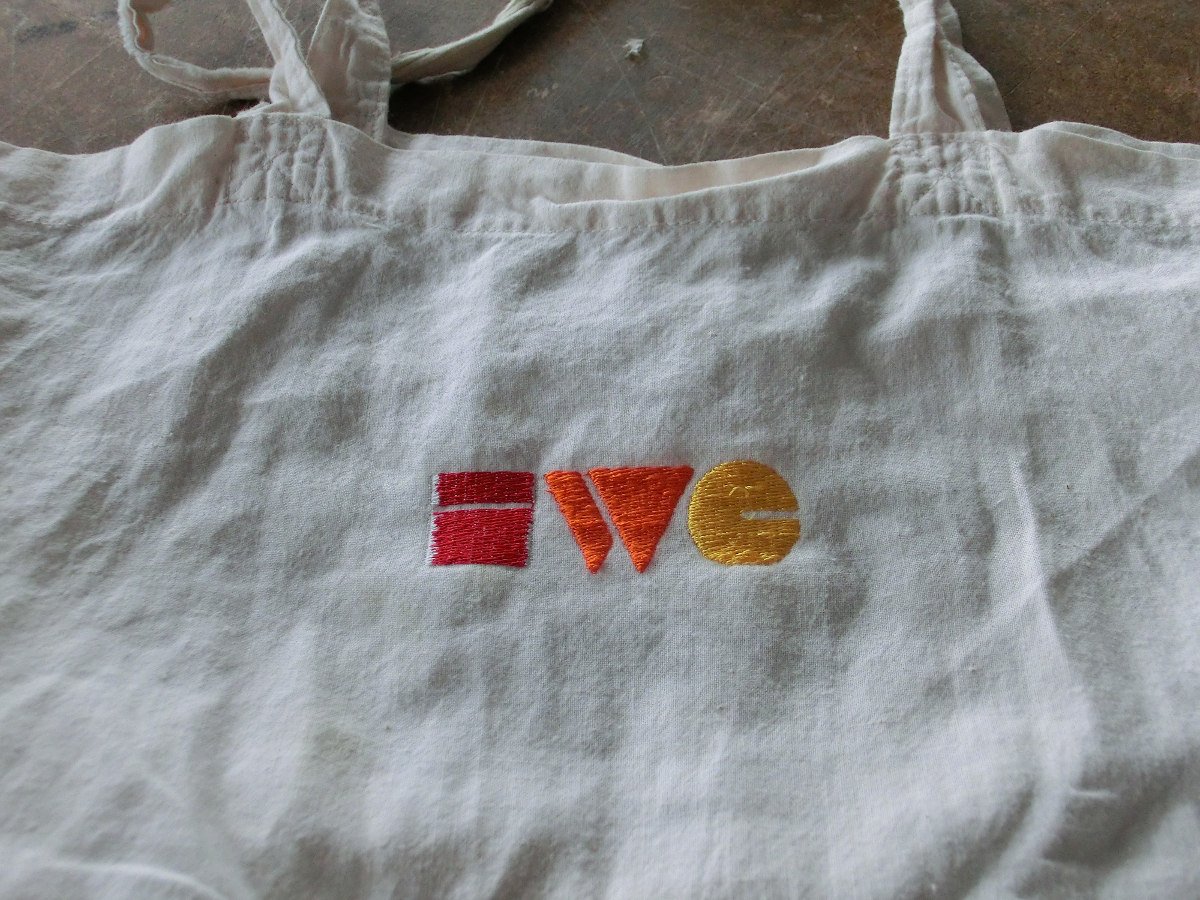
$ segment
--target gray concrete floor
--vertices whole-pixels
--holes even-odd
[[[560,0],[509,38],[477,71],[450,84],[401,88],[393,97],[392,124],[404,130],[533,138],[598,145],[673,164],[830,143],[858,133],[886,133],[893,73],[902,36],[901,18],[892,0]],[[1200,5],[1193,0],[958,0],[966,46],[997,78],[1017,130],[1053,120],[1085,121],[1153,140],[1200,142]],[[9,0],[0,11],[0,140],[62,152],[91,152],[128,142],[150,126],[204,113],[230,110],[151,79],[120,48],[113,0]],[[185,0],[155,17],[161,51],[207,65],[262,64],[267,54],[243,5],[229,0]],[[454,38],[489,20],[504,0],[382,0],[394,48],[411,48]],[[312,30],[320,0],[283,0],[282,5],[303,33]],[[626,59],[622,46],[632,37],[646,41],[640,59]]]

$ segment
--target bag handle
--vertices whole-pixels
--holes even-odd
[[[272,68],[227,68],[209,69],[154,52],[154,32],[148,16],[168,6],[171,0],[118,0],[118,18],[126,48],[146,71],[166,82],[221,99],[258,99],[266,102],[255,111],[281,111],[330,116],[330,109],[301,51],[297,35],[282,13],[275,0],[246,0],[276,62]]]
[[[394,86],[430,79],[462,74],[471,70],[497,47],[509,33],[533,15],[548,8],[554,0],[510,0],[491,23],[464,37],[439,46],[403,52],[392,58],[391,79]]]
[[[274,0],[246,0],[276,61],[274,67],[207,68],[154,52],[154,33],[149,17],[165,8],[172,0],[117,0],[119,21],[125,47],[145,70],[162,81],[218,99],[256,99],[265,102],[245,113],[285,111],[337,118],[380,139],[386,128],[388,98],[393,85],[459,74],[473,69],[518,25],[549,6],[552,0],[510,0],[489,24],[462,38],[438,46],[403,52],[392,58],[377,0],[325,0],[307,55],[302,53],[297,35]]]
[[[897,69],[889,132],[891,137],[923,133],[948,133],[993,130],[1010,131],[1011,127],[1002,98],[992,77],[963,47],[959,20],[950,0],[900,0],[906,32]]]
[[[475,67],[516,27],[551,4],[552,0],[509,0],[491,23],[464,37],[438,46],[403,52],[392,57],[377,0],[326,0],[307,54],[301,52],[299,39],[274,0],[247,0],[277,63],[271,68],[206,68],[154,53],[154,36],[148,16],[169,4],[170,0],[117,0],[124,43],[143,68],[164,81],[213,96],[229,99],[258,99],[266,101],[248,112],[286,111],[338,118],[380,139],[385,131],[391,86],[463,73]],[[992,76],[963,48],[959,20],[949,0],[900,0],[906,32],[897,69],[889,133],[893,137],[915,134],[1012,129],[1001,97]]]
[[[326,96],[333,118],[358,128],[377,140],[384,138],[391,88],[389,83],[390,49],[386,29],[376,0],[326,0],[317,23],[308,52],[308,64]]]
[[[553,0],[509,0],[490,23],[466,36],[441,45],[402,52],[389,59],[388,38],[376,0],[327,0],[315,30],[308,54],[308,63],[325,93],[335,118],[353,125],[379,139],[385,131],[390,91],[394,87],[413,82],[459,75],[471,70],[497,47],[508,34],[533,15],[549,7]]]

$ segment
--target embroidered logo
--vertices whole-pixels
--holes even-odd
[[[597,573],[605,563],[617,534],[637,572],[646,572],[694,473],[690,466],[592,468],[586,472],[554,471],[544,474],[546,486],[581,553],[588,573]],[[697,482],[688,505],[687,528],[701,555],[723,565],[768,565],[782,561],[801,536],[797,499],[785,479],[765,464],[739,459],[710,468]],[[429,560],[432,565],[484,564],[523,567],[528,564],[535,490],[533,472],[482,471],[441,473],[435,478]]]

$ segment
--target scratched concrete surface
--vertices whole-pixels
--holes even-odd
[[[894,0],[559,0],[549,11],[528,22],[474,73],[450,84],[404,87],[393,96],[392,124],[404,130],[535,138],[598,145],[673,164],[830,143],[857,133],[886,133],[891,84],[903,30]],[[1200,5],[1194,0],[958,0],[967,46],[996,77],[1018,130],[1057,118],[1101,124],[1147,139],[1200,142]],[[119,46],[113,0],[7,0],[0,10],[0,140],[69,153],[97,151],[128,142],[151,125],[231,109],[160,83],[141,71]],[[155,18],[160,50],[206,65],[261,64],[268,57],[247,10],[229,0],[181,0]],[[410,48],[451,39],[489,20],[503,0],[382,0],[395,48]],[[284,0],[282,6],[305,35],[314,25],[320,0]],[[623,47],[633,37],[646,42],[638,59],[626,59]]]

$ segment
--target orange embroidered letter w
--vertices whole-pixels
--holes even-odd
[[[643,573],[653,558],[656,548],[693,473],[691,466],[661,467],[592,468],[587,472],[636,569]],[[596,573],[603,564],[613,543],[608,527],[580,472],[556,471],[545,474],[546,483],[582,553],[588,572]]]

